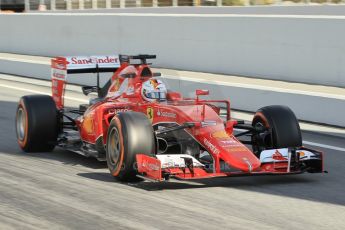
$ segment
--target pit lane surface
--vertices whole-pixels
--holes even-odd
[[[325,152],[325,167],[330,174],[308,174],[288,176],[248,177],[225,178],[187,182],[173,180],[167,183],[142,182],[138,183],[122,183],[115,181],[109,173],[105,163],[69,152],[58,149],[50,153],[23,153],[17,145],[15,136],[14,123],[16,104],[21,95],[31,94],[24,89],[34,92],[50,93],[50,88],[44,86],[0,80],[0,229],[174,229],[293,229],[343,229],[345,222],[345,152],[322,148],[318,148]],[[344,138],[312,133],[303,133],[304,139],[317,143],[345,148]],[[83,98],[80,93],[68,92],[68,105],[78,105]]]

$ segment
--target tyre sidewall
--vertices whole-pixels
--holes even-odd
[[[108,148],[110,148],[110,145],[107,144],[106,148],[106,154],[107,164],[111,174],[115,177],[117,177],[120,175],[121,169],[122,168],[123,170],[124,151],[123,136],[121,123],[118,117],[116,115],[112,120],[109,127],[108,132],[107,139],[107,143],[110,143],[111,139],[110,140],[111,136],[110,135],[113,130],[116,129],[117,133],[118,132],[120,140],[119,141],[120,146],[121,144],[121,149],[118,162],[117,161],[114,165],[112,162],[110,158],[109,152]]]
[[[17,109],[16,118],[16,131],[17,131],[17,125],[18,113],[19,109],[22,109],[25,115],[26,124],[25,129],[24,139],[20,140],[17,132],[16,133],[19,146],[26,152],[43,151],[50,151],[54,149],[58,134],[59,127],[58,114],[55,103],[51,97],[46,95],[31,95],[29,96],[25,96],[20,99]]]
[[[114,117],[111,122],[108,130],[107,141],[107,151],[106,156],[109,169],[112,175],[123,181],[131,180],[135,178],[137,173],[136,154],[143,154],[150,155],[154,153],[155,147],[155,140],[153,132],[152,124],[144,114],[135,112],[124,112],[126,113],[121,113]],[[115,166],[111,164],[108,150],[110,141],[110,135],[113,128],[117,128],[120,138],[120,144],[122,148],[120,152],[119,161]]]

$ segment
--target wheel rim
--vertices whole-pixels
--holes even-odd
[[[271,145],[271,143],[268,143],[270,139],[270,133],[266,131],[265,132],[254,135],[252,140],[253,142],[252,146],[253,148],[253,152],[258,156],[259,156],[261,152]],[[261,128],[266,126],[260,121],[257,121],[254,125],[254,127],[259,127]]]
[[[23,108],[19,108],[17,113],[16,126],[17,135],[19,140],[23,141],[25,137],[26,123],[26,119],[25,110],[24,112]]]
[[[109,138],[108,150],[110,163],[113,165],[116,165],[119,159],[121,151],[121,147],[119,137],[119,133],[117,129],[115,128],[114,127],[111,131]]]

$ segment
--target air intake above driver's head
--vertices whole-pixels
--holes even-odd
[[[148,67],[147,67],[143,68],[143,69],[140,76],[143,77],[151,77],[152,76],[152,72],[151,71]]]

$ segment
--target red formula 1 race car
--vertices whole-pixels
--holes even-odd
[[[21,97],[16,116],[16,127],[18,143],[24,151],[51,151],[56,146],[101,160],[106,160],[111,174],[121,180],[129,180],[135,177],[142,177],[156,181],[163,181],[173,177],[179,179],[193,179],[230,176],[268,174],[295,174],[304,172],[317,173],[323,172],[323,156],[321,152],[303,147],[300,128],[294,113],[286,106],[266,106],[257,111],[251,123],[232,119],[230,115],[230,102],[226,100],[203,100],[201,96],[210,94],[207,90],[196,90],[194,98],[183,98],[180,93],[168,90],[159,74],[153,73],[146,59],[153,59],[156,55],[140,55],[136,56],[112,55],[110,56],[78,57],[59,57],[52,60],[52,96],[40,95],[32,95]],[[81,105],[78,109],[69,109],[64,107],[64,92],[67,74],[113,72],[112,76],[103,87],[99,87],[99,74],[96,86],[82,86],[83,94],[97,94],[97,98],[90,99],[90,103]]]

